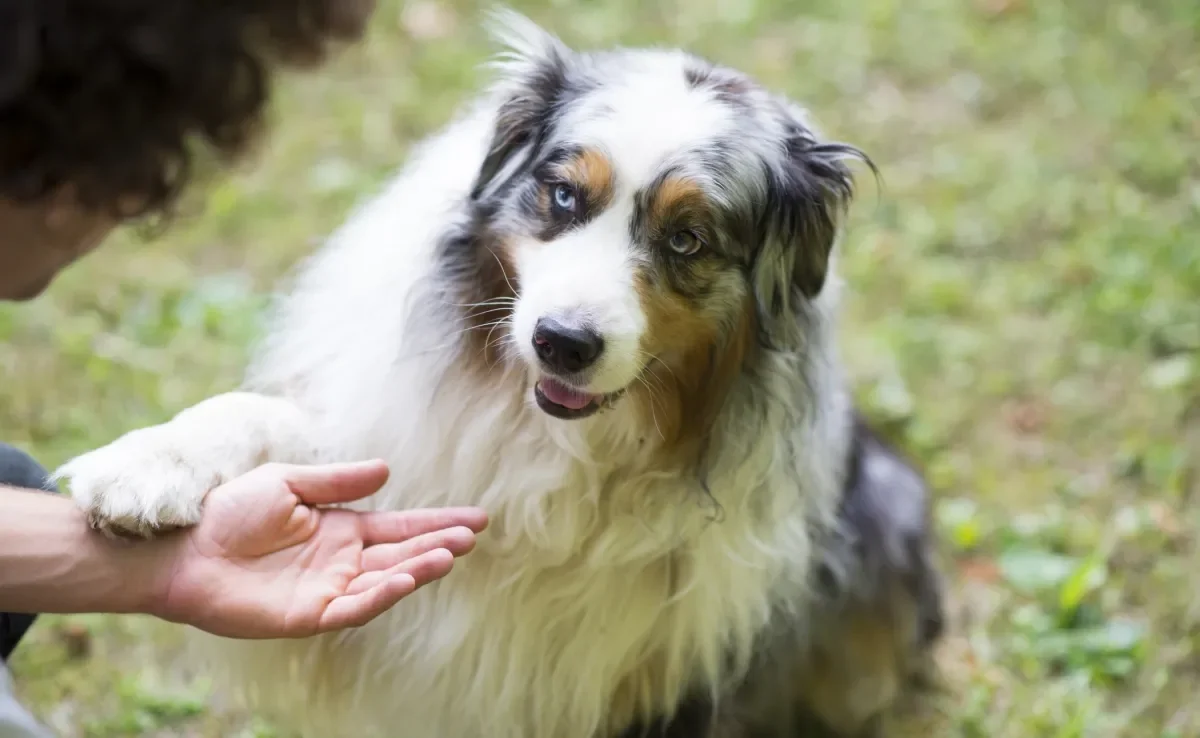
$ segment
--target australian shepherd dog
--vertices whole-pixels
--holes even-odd
[[[505,50],[493,59],[494,82],[450,124],[414,149],[406,166],[307,261],[282,299],[243,386],[73,460],[60,473],[99,525],[140,529],[194,523],[208,489],[265,461],[298,463],[381,457],[393,470],[387,486],[360,506],[379,510],[474,504],[488,509],[491,525],[454,571],[364,627],[309,639],[247,642],[206,639],[203,651],[257,708],[312,738],[607,738],[655,734],[688,738],[809,736],[805,724],[836,735],[867,734],[924,664],[942,626],[941,578],[933,560],[926,487],[919,473],[871,432],[856,411],[834,345],[839,290],[834,249],[854,186],[849,164],[870,160],[854,146],[822,139],[803,108],[736,71],[670,48],[576,51],[520,15],[500,13],[496,28]]]

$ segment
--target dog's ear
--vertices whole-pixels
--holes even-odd
[[[492,34],[506,49],[489,64],[499,77],[491,90],[498,103],[492,138],[472,191],[472,198],[477,200],[497,179],[499,174],[511,165],[524,163],[532,153],[549,122],[550,115],[566,90],[573,53],[566,45],[522,15],[508,10],[500,10],[490,14],[489,28]]]
[[[787,118],[787,133],[781,147],[782,163],[769,169],[766,206],[761,224],[762,242],[753,270],[754,289],[762,328],[775,342],[792,343],[796,337],[796,313],[800,301],[813,300],[820,294],[826,282],[832,252],[845,210],[854,196],[854,180],[846,161],[857,158],[875,171],[875,166],[863,152],[847,144],[820,141],[799,115],[789,111]]]

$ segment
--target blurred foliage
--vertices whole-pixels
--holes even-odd
[[[926,468],[938,491],[937,517],[955,586],[952,631],[942,655],[944,690],[900,722],[896,736],[1162,738],[1200,735],[1200,627],[1197,491],[1200,419],[1200,6],[1192,0],[1087,3],[1068,0],[661,0],[527,0],[514,5],[577,46],[676,44],[745,70],[810,106],[828,135],[863,146],[882,168],[883,189],[864,178],[841,263],[849,287],[844,348],[864,408]],[[383,1],[369,39],[318,75],[287,79],[279,88],[273,133],[256,160],[196,193],[190,217],[149,241],[127,232],[72,270],[41,301],[0,311],[0,436],[28,448],[50,465],[235,385],[269,288],[400,165],[411,142],[440,125],[482,80],[479,65],[489,51],[479,26],[481,2]],[[174,655],[174,631],[142,618],[45,618],[15,664],[25,694],[62,736],[173,736],[267,738],[272,730],[230,708]]]

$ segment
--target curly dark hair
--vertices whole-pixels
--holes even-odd
[[[374,0],[0,0],[0,198],[30,202],[69,187],[85,207],[106,211],[122,219],[168,213],[191,178],[197,153],[230,162],[246,151],[261,130],[274,66],[312,67],[324,61],[334,44],[358,40],[375,5]]]

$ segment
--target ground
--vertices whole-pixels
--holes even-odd
[[[1200,736],[1200,597],[1200,505],[1200,153],[1200,7],[1191,0],[1092,3],[1069,0],[809,0],[801,10],[791,0],[532,0],[515,6],[579,46],[677,44],[740,68],[811,106],[827,134],[864,147],[882,169],[882,187],[865,176],[842,253],[850,300],[843,328],[845,351],[863,406],[925,467],[937,491],[937,517],[956,605],[942,661],[944,685],[898,727],[897,736],[1153,738]],[[478,64],[488,52],[479,29],[481,3],[383,2],[368,40],[321,73],[282,82],[269,141],[253,161],[203,192],[176,228],[147,240],[129,232],[66,274],[47,296],[30,305],[0,308],[0,437],[20,444],[51,466],[234,385],[268,288],[401,162],[410,143],[439,124],[482,79]],[[224,704],[218,691],[171,656],[179,633],[141,618],[45,617],[19,652],[14,668],[23,696],[64,738],[134,736],[265,738],[276,733]]]

